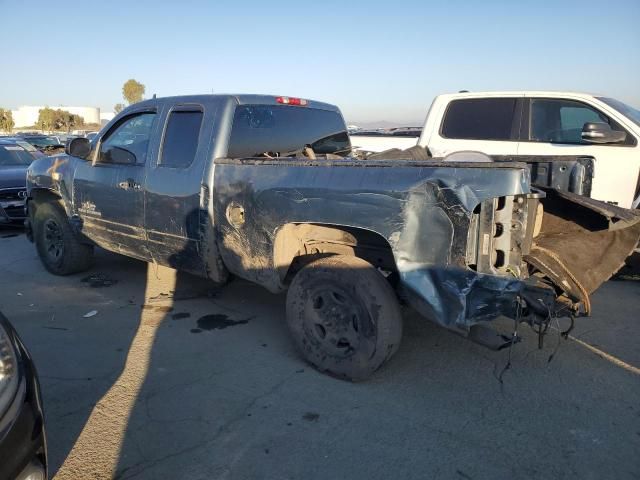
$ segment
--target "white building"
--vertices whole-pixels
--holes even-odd
[[[21,106],[16,110],[12,110],[12,115],[16,128],[33,126],[37,122],[39,114],[39,110],[46,108],[45,106]],[[64,110],[82,117],[85,123],[101,124],[100,108],[95,107],[51,106],[48,108]]]

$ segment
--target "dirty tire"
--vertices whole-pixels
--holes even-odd
[[[295,344],[306,360],[319,370],[342,378],[358,381],[369,377],[397,351],[402,337],[402,317],[397,297],[386,279],[369,263],[357,257],[335,255],[314,260],[301,269],[294,278],[287,293],[287,322]]]
[[[86,270],[91,266],[93,258],[93,247],[80,242],[72,230],[66,215],[60,206],[53,203],[42,203],[37,206],[34,218],[34,239],[39,256],[43,264],[48,271],[57,275],[68,275]]]

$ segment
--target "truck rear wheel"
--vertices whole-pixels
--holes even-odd
[[[34,239],[39,256],[43,264],[48,271],[56,275],[68,275],[86,270],[91,266],[93,258],[93,247],[80,242],[70,226],[66,215],[60,206],[50,203],[42,203],[37,205],[34,216]]]
[[[335,255],[314,260],[301,269],[294,278],[287,293],[287,322],[295,344],[306,360],[319,370],[340,377],[356,381],[365,379],[371,375],[397,351],[402,337],[402,317],[397,297],[386,279],[369,263],[359,258],[341,255]]]

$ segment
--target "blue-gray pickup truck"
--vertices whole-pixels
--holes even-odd
[[[336,106],[297,98],[253,95],[204,95],[152,99],[134,104],[115,117],[92,142],[74,138],[63,154],[36,161],[28,170],[28,231],[47,270],[61,276],[90,268],[93,246],[189,272],[223,284],[232,274],[276,292],[287,290],[286,319],[294,340],[304,358],[320,370],[349,379],[365,379],[394,354],[402,337],[401,304],[412,308],[429,319],[495,349],[510,345],[517,339],[492,330],[491,321],[501,315],[539,327],[541,332],[554,316],[578,316],[590,312],[590,294],[622,265],[640,237],[640,218],[636,213],[566,192],[532,187],[528,164],[505,161],[484,162],[432,159],[417,147],[404,154],[366,160],[353,157],[345,123]]]

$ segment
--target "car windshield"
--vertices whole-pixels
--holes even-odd
[[[29,152],[34,152],[38,151],[34,146],[29,143],[25,141],[16,140],[16,144],[22,147]]]
[[[615,109],[633,121],[636,125],[640,126],[640,110],[632,107],[618,100],[612,98],[604,97],[596,97],[601,101],[605,103],[611,107]]]
[[[40,146],[52,146],[59,145],[58,139],[54,137],[25,137],[24,140],[33,145]]]
[[[34,157],[22,147],[18,145],[0,145],[0,166],[9,166],[30,165],[34,161]]]

